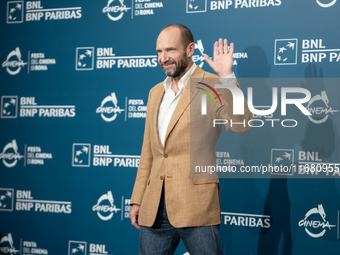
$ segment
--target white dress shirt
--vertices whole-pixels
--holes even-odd
[[[168,77],[163,81],[165,92],[162,101],[159,108],[158,115],[158,134],[163,146],[164,146],[165,138],[167,129],[172,116],[182,94],[184,89],[192,74],[196,68],[196,64],[194,62],[191,67],[182,77],[178,82],[179,91],[175,96],[175,92],[171,88],[172,83],[170,77]]]
[[[197,66],[194,62],[192,66],[178,82],[179,91],[175,96],[175,92],[171,88],[172,83],[171,78],[167,77],[163,83],[165,91],[164,95],[159,108],[158,115],[158,124],[157,128],[159,137],[163,146],[164,146],[165,138],[168,126],[175,109],[179,101],[184,89],[190,78]],[[234,72],[233,74],[223,78],[236,78]],[[226,82],[221,79],[219,80],[223,83]]]

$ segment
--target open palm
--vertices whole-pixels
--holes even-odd
[[[230,45],[230,50],[228,50],[228,42],[225,38],[222,42],[222,38],[219,39],[219,40],[215,42],[214,47],[214,54],[213,59],[215,60],[210,59],[208,55],[204,53],[204,55],[206,61],[215,72],[218,76],[220,78],[222,78],[232,74],[233,61],[234,45],[232,42]]]

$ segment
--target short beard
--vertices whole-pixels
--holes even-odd
[[[162,63],[161,66],[167,76],[174,78],[181,76],[183,72],[184,72],[186,68],[188,63],[186,53],[185,51],[182,58],[177,64],[175,61],[169,61],[170,64],[174,63],[175,64],[175,68],[171,70],[165,70],[163,64],[165,64],[166,63]]]

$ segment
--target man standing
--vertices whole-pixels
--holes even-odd
[[[190,118],[190,109],[199,104],[202,91],[196,88],[196,84],[190,84],[190,78],[198,78],[203,83],[216,76],[204,71],[194,63],[191,58],[195,49],[192,34],[188,28],[180,24],[171,24],[164,28],[159,35],[156,44],[156,50],[158,54],[158,62],[167,75],[165,81],[158,84],[150,90],[148,101],[144,138],[140,162],[132,195],[130,216],[132,225],[140,230],[140,243],[139,254],[152,255],[173,254],[181,238],[189,253],[193,255],[202,254],[223,254],[219,231],[219,224],[221,224],[219,189],[219,183],[218,178],[191,178],[190,167],[190,150],[195,150],[200,155],[205,156],[216,165],[215,154],[216,143],[222,131],[221,127],[214,128],[211,122],[198,123]],[[219,39],[214,46],[214,61],[205,54],[205,59],[220,78],[231,78],[227,81],[237,86],[235,77],[232,71],[234,44],[230,43],[230,51],[226,40]],[[222,107],[208,105],[207,110],[212,118],[232,119],[239,123],[247,123],[251,115],[245,101],[244,108],[244,115],[232,116],[232,95],[228,89],[220,89],[219,93],[223,103]],[[203,137],[196,145],[190,144],[190,123],[194,125],[207,125],[201,130],[211,135]],[[241,133],[249,130],[248,125],[233,125],[227,124],[227,130]]]

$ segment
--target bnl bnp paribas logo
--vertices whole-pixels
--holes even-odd
[[[274,170],[270,173],[274,175],[276,174],[279,175],[293,175],[296,170],[296,169],[294,165],[294,150],[292,149],[271,149],[271,164],[274,168]]]
[[[42,6],[42,1],[26,1],[26,6],[24,1],[7,1],[7,16],[6,23],[8,24],[23,23],[24,19],[27,22],[33,21],[50,20],[80,19],[82,16],[81,7],[73,7],[51,8]],[[23,9],[26,8],[26,11]]]
[[[1,118],[17,118],[18,106],[18,96],[2,96],[1,99]]]
[[[207,10],[207,0],[187,0],[186,11],[186,13],[193,13],[206,12]]]
[[[112,47],[105,48],[83,47],[76,47],[76,63],[75,67],[76,71],[85,71],[97,69],[111,69],[115,67],[118,68],[139,68],[156,67],[158,63],[157,60],[157,55],[150,55],[128,56],[117,56],[114,52]]]
[[[20,101],[18,96],[1,96],[1,118],[18,118],[18,110],[19,112],[19,117],[25,117],[60,118],[64,117],[66,118],[71,117],[75,117],[76,113],[75,105],[44,105],[38,104],[35,97],[20,97]]]
[[[318,204],[318,207],[313,208],[308,211],[303,219],[299,221],[298,225],[300,226],[298,227],[303,227],[308,235],[314,238],[319,238],[325,235],[326,231],[332,231],[332,228],[338,227],[335,225],[330,224],[328,220],[326,220],[326,214],[322,204]],[[339,236],[336,237],[339,239]]]
[[[6,59],[2,64],[2,67],[6,69],[6,70],[10,75],[14,75],[18,74],[21,70],[21,69],[27,65],[27,62],[24,62],[24,60],[22,60],[22,57],[21,52],[19,47],[16,47],[14,50],[9,53]]]
[[[298,38],[294,38],[290,39],[275,39],[274,60],[274,65],[296,65],[298,57],[302,64],[317,63],[327,62],[332,63],[336,63],[340,62],[340,54],[338,48],[330,48],[325,45],[325,41],[321,38],[315,39],[301,39],[301,50],[298,51]]]
[[[243,213],[225,212],[221,212],[222,216],[223,224],[229,226],[247,227],[254,228],[270,228],[271,226],[271,219],[270,215],[263,215],[255,214]]]
[[[274,64],[277,65],[296,65],[297,63],[297,45],[298,41],[295,37],[295,39],[279,39],[275,40],[275,45]]]
[[[11,1],[7,2],[7,23],[22,23],[23,21],[23,14],[24,2],[22,1]]]
[[[71,240],[73,241],[69,241],[68,255],[86,255],[86,249],[87,243],[82,241],[75,241]]]
[[[112,254],[112,252],[109,253],[109,250],[107,250],[107,246],[106,244],[102,244],[90,243],[89,244],[87,248],[87,242],[83,241],[77,241],[71,240],[69,241],[68,250],[68,255],[87,255],[87,250],[89,255],[105,255]]]
[[[3,254],[10,254],[8,255],[16,254],[20,252],[20,250],[18,250],[14,247],[14,243],[13,238],[11,233],[6,234],[8,235],[2,237],[0,240],[0,253]]]
[[[111,166],[116,167],[123,167],[134,168],[139,166],[140,156],[132,155],[119,155],[113,154],[110,150],[110,145],[93,145],[92,166],[105,167]],[[91,163],[91,144],[87,143],[73,143],[72,160],[72,167],[90,167]]]
[[[94,68],[94,56],[93,58],[94,51],[94,47],[78,47],[76,50],[76,70],[93,70]]]
[[[13,211],[14,193],[14,189],[2,188],[0,188],[0,211]]]
[[[73,149],[72,166],[89,167],[90,167],[90,162],[91,148],[91,144],[83,143],[77,143],[73,144]]]

